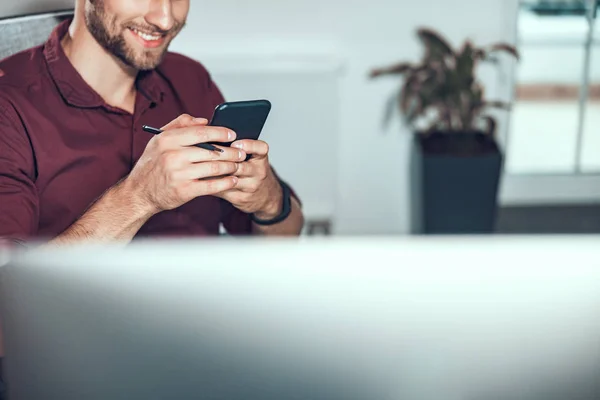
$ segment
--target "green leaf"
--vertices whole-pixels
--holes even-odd
[[[442,59],[448,56],[454,56],[454,52],[448,42],[437,33],[431,29],[425,28],[420,28],[417,32],[418,36],[426,48],[426,59]]]
[[[413,124],[415,120],[422,118],[435,129],[460,130],[480,127],[480,122],[486,122],[489,133],[494,135],[496,128],[496,121],[490,116],[480,116],[486,108],[510,109],[510,104],[498,101],[485,101],[484,89],[476,77],[477,63],[483,61],[499,63],[499,58],[494,52],[506,52],[518,58],[519,55],[515,47],[505,43],[498,43],[479,49],[470,41],[466,41],[458,52],[454,51],[446,39],[432,29],[420,28],[417,35],[425,48],[425,54],[421,62],[413,64],[404,62],[372,70],[370,74],[372,78],[384,75],[403,75],[403,83],[395,98],[387,100],[384,116],[384,126],[388,125],[393,115],[393,110],[397,109],[406,123]],[[435,117],[430,122],[430,116]]]
[[[493,137],[496,135],[497,122],[496,122],[495,118],[492,117],[488,115],[487,115],[480,117],[487,122],[487,134]]]
[[[474,49],[470,42],[467,42],[464,47],[462,51],[457,58],[456,67],[456,71],[458,76],[458,80],[462,85],[470,86],[474,79]]]
[[[401,110],[404,114],[408,114],[412,100],[416,93],[415,86],[416,81],[419,77],[415,74],[407,76],[402,89],[401,90],[401,97],[400,106]]]
[[[520,56],[515,46],[505,43],[499,43],[489,46],[490,50],[488,51],[493,52],[501,51],[506,52],[512,55],[518,60],[520,60]]]
[[[492,63],[490,64],[499,65],[500,63],[500,59],[497,57],[489,55],[486,55],[485,57],[481,59],[482,61]]]
[[[409,63],[401,63],[382,68],[378,68],[371,71],[369,75],[372,79],[383,75],[396,75],[403,74],[407,72],[411,71],[415,68]]]
[[[483,94],[484,90],[481,86],[477,84],[478,85],[473,85],[472,90],[474,104],[481,104],[483,101]]]

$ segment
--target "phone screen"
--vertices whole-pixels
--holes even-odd
[[[236,140],[249,139],[258,140],[269,115],[271,108],[271,103],[267,100],[251,100],[247,101],[227,102],[217,106],[215,110],[209,125],[226,127],[232,130],[236,133]],[[223,146],[229,146],[231,143],[212,143]]]

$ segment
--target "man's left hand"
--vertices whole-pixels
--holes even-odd
[[[281,186],[270,165],[268,158],[269,147],[266,142],[258,140],[241,140],[232,142],[231,147],[240,149],[252,156],[248,161],[240,162],[234,175],[239,178],[237,184],[234,188],[216,195],[227,201],[240,210],[246,213],[254,213],[257,218],[266,220],[274,218],[281,213],[283,193]]]

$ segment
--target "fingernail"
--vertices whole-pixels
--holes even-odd
[[[241,142],[237,142],[235,143],[234,143],[230,146],[237,148],[242,149],[243,145]]]
[[[233,178],[232,176],[233,180],[233,182],[235,186],[238,182],[238,178],[234,176]]]
[[[228,134],[228,140],[233,140],[235,137],[234,133],[231,131],[229,131]]]
[[[239,152],[239,159],[241,160],[245,158],[245,156],[244,152],[240,151]]]
[[[194,123],[203,123],[207,120],[204,118],[195,118],[191,121]]]

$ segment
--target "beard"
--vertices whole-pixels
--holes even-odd
[[[183,27],[184,23],[176,21],[173,27],[168,31],[162,31],[151,25],[143,25],[131,23],[127,24],[118,23],[116,16],[107,14],[103,0],[90,0],[89,7],[85,7],[85,19],[86,25],[89,31],[98,43],[106,50],[127,66],[140,71],[155,69],[161,62],[168,50],[168,46],[170,42],[179,32]],[[161,33],[164,37],[164,42],[161,46],[151,49],[137,48],[127,42],[125,35],[129,29],[136,29],[148,33]]]

